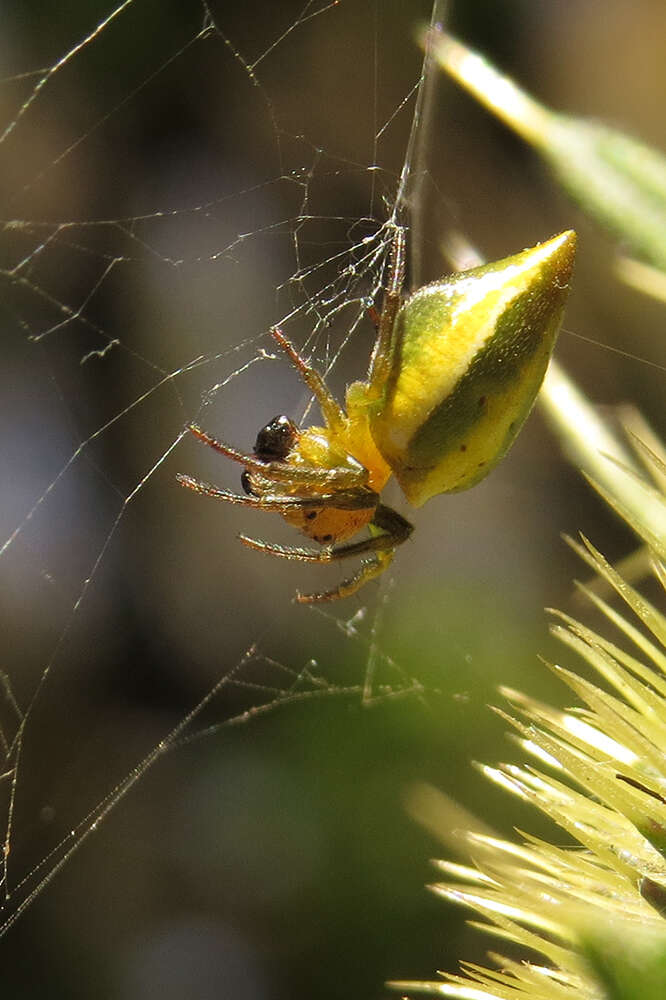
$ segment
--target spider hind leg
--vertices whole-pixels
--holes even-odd
[[[363,587],[366,583],[375,578],[385,571],[393,560],[395,549],[391,549],[375,554],[371,558],[363,560],[357,572],[341,581],[339,585],[326,591],[305,594],[297,591],[294,598],[295,602],[303,604],[323,603],[345,598],[351,596]]]
[[[278,557],[302,562],[329,563],[372,552],[371,557],[363,560],[358,571],[330,590],[309,594],[297,593],[295,600],[300,603],[317,603],[340,599],[350,596],[360,589],[365,583],[381,574],[391,563],[396,548],[409,537],[413,529],[411,524],[391,508],[378,503],[369,528],[376,533],[361,541],[323,549],[299,548],[268,543],[241,535],[241,542],[254,550]]]

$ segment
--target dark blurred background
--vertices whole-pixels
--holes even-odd
[[[264,558],[237,545],[237,532],[294,543],[293,533],[272,516],[220,506],[176,487],[178,470],[237,489],[239,469],[186,439],[170,451],[185,423],[197,414],[212,432],[245,449],[273,414],[303,410],[304,390],[287,365],[257,359],[271,324],[298,310],[287,331],[325,363],[345,344],[330,381],[336,390],[365,370],[373,333],[366,321],[349,338],[350,319],[311,335],[325,284],[359,257],[346,251],[379,228],[393,199],[405,152],[421,58],[413,38],[430,11],[428,3],[214,3],[136,0],[103,26],[112,9],[94,0],[57,4],[26,0],[2,5],[1,65],[2,341],[0,468],[0,545],[22,528],[0,559],[1,669],[12,686],[1,712],[10,772],[21,715],[31,704],[22,742],[6,884],[6,917],[30,889],[19,883],[222,677],[228,682],[189,731],[221,728],[166,755],[149,770],[2,941],[4,996],[172,1000],[384,997],[386,978],[429,978],[463,958],[479,960],[486,944],[423,886],[435,876],[428,860],[444,850],[405,814],[404,799],[416,781],[431,781],[505,834],[516,826],[544,834],[544,822],[487,786],[469,763],[515,753],[489,709],[500,682],[560,701],[563,696],[536,657],[560,655],[547,634],[544,604],[575,610],[570,580],[582,571],[559,537],[582,529],[612,560],[632,550],[632,539],[564,460],[538,414],[532,418],[506,462],[470,494],[438,499],[411,513],[395,488],[387,498],[414,521],[417,531],[381,584],[321,613],[291,604],[294,590],[332,585],[337,569],[317,571]],[[560,195],[531,153],[446,80],[440,79],[420,197],[424,199],[423,281],[442,273],[441,232],[458,226],[488,258],[504,256],[573,225],[582,237],[576,280],[557,356],[604,407],[632,399],[658,424],[663,400],[663,319],[658,307],[616,283],[611,270],[614,247]],[[605,120],[663,148],[666,10],[661,0],[555,2],[466,0],[450,7],[450,26],[551,106]],[[367,708],[360,696],[371,663],[375,699]],[[100,29],[78,52],[57,63],[99,25]]]

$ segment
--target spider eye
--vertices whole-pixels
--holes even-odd
[[[254,451],[257,458],[265,461],[282,460],[286,458],[294,444],[298,433],[298,428],[289,418],[283,415],[278,415],[259,431],[256,441]]]
[[[256,496],[258,495],[252,487],[251,483],[250,474],[246,468],[241,475],[241,484],[242,488],[247,495],[252,496]]]

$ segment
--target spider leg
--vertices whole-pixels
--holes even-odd
[[[246,546],[260,552],[282,558],[304,562],[319,563],[328,563],[338,561],[372,551],[384,550],[395,547],[391,537],[384,534],[365,539],[351,544],[319,549],[279,545],[275,543],[269,543],[240,534],[238,539]]]
[[[380,396],[389,374],[391,341],[395,320],[401,305],[406,263],[405,258],[405,230],[397,226],[390,253],[388,278],[377,328],[377,337],[369,365],[368,380],[374,397]]]
[[[307,594],[297,592],[295,600],[299,603],[320,603],[345,598],[352,595],[368,582],[383,573],[392,562],[396,548],[409,537],[413,529],[412,525],[393,509],[379,504],[372,522],[371,526],[382,529],[385,533],[367,540],[371,542],[383,542],[383,546],[377,549],[369,559],[363,559],[357,572],[344,580],[336,587],[326,591]],[[369,545],[366,551],[370,551]]]
[[[366,313],[372,324],[377,334],[379,330],[381,315],[375,307],[376,306],[370,306],[366,309]]]
[[[395,549],[391,549],[384,552],[378,553],[371,558],[362,561],[359,570],[351,576],[345,579],[336,587],[326,591],[307,594],[296,593],[295,599],[296,603],[309,604],[326,602],[345,598],[351,596],[372,579],[378,576],[386,570],[392,561]]]
[[[201,494],[238,505],[281,513],[285,511],[299,509],[318,509],[328,506],[349,510],[366,509],[374,507],[377,503],[378,495],[370,490],[353,490],[307,497],[301,497],[279,494],[262,497],[254,497],[235,494],[223,488],[197,480],[185,474],[177,474],[176,478],[181,485]]]
[[[248,547],[264,553],[287,559],[305,562],[328,563],[349,558],[369,552],[384,551],[394,549],[408,538],[413,529],[411,524],[399,514],[386,506],[378,503],[370,526],[382,529],[382,533],[353,543],[321,549],[285,546],[253,539],[241,534],[240,541]],[[334,505],[337,506],[337,497]]]
[[[358,571],[341,582],[337,587],[325,592],[310,594],[297,593],[296,600],[301,603],[314,603],[344,598],[354,593],[368,581],[382,573],[392,561],[395,549],[407,539],[413,530],[411,524],[395,511],[379,503],[370,526],[381,529],[382,533],[358,542],[321,550],[284,546],[267,543],[241,535],[240,540],[247,546],[261,552],[283,558],[306,562],[327,563],[344,559],[369,552],[373,553],[372,557],[363,561]]]
[[[329,469],[321,469],[308,466],[298,466],[278,461],[265,462],[252,455],[241,452],[215,438],[196,424],[190,424],[187,429],[199,440],[223,455],[276,482],[307,486],[311,485],[343,489],[347,487],[360,487],[366,485],[368,478],[368,471],[350,456],[349,461],[354,465],[333,467]]]
[[[336,429],[341,428],[345,420],[345,414],[328,389],[321,375],[307,362],[300,356],[292,344],[285,336],[279,327],[274,327],[271,331],[271,335],[294,366],[309,389],[316,398],[327,426]]]

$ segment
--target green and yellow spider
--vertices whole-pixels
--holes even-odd
[[[423,287],[402,301],[405,266],[405,231],[399,228],[393,240],[381,314],[371,312],[377,332],[366,381],[355,381],[346,388],[345,410],[338,404],[319,375],[277,327],[270,332],[319,404],[325,425],[300,429],[287,416],[277,416],[259,432],[252,455],[231,448],[193,423],[188,428],[197,439],[245,467],[241,480],[246,497],[180,474],[179,484],[216,499],[278,513],[323,547],[318,549],[283,546],[239,536],[244,545],[271,555],[301,561],[324,563],[365,555],[357,571],[331,590],[296,597],[297,602],[310,603],[345,598],[388,568],[397,547],[409,537],[413,528],[400,514],[380,502],[380,493],[393,473],[409,502],[417,508],[434,495],[467,489],[482,479],[507,451],[531,409],[544,376],[560,326],[575,254],[576,237],[572,230],[508,258],[450,276]],[[341,545],[367,526],[371,535],[360,541]]]

